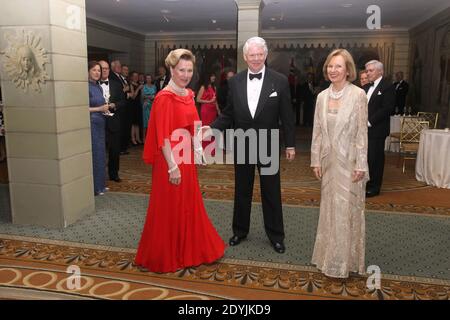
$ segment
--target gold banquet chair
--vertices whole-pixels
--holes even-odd
[[[417,117],[421,118],[425,121],[428,121],[430,125],[430,128],[436,129],[438,121],[439,113],[429,112],[418,112],[417,115]]]
[[[420,136],[422,130],[429,128],[429,121],[422,121],[418,118],[404,118],[402,124],[400,134],[400,157],[403,158],[402,171],[405,174],[405,160],[415,160],[419,146]]]
[[[400,142],[400,131],[398,132],[391,132],[389,135],[389,144],[388,151],[391,151],[391,145],[394,144],[399,144]],[[403,120],[406,117],[402,117],[400,121],[400,128],[401,128]],[[417,116],[408,116],[408,118],[420,118]]]

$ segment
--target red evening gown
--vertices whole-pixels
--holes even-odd
[[[201,106],[201,116],[202,126],[209,126],[216,119],[218,115],[216,105],[216,103],[202,103]],[[208,86],[204,91],[201,98],[203,100],[211,100],[216,95],[216,91],[213,86]],[[211,137],[211,141],[203,141],[202,144],[204,150],[210,144],[214,143],[214,137]],[[212,157],[216,153],[214,148],[211,153]]]
[[[162,152],[162,147],[166,138],[170,139],[171,134],[175,129],[182,128],[187,129],[191,136],[194,132],[194,121],[199,121],[198,115],[194,102],[194,94],[189,89],[189,94],[183,97],[166,90],[161,90],[157,95],[152,106],[148,132],[146,138],[143,157],[145,162],[152,165],[152,187],[146,221],[144,227],[135,260],[135,264],[142,266],[153,272],[174,272],[180,269],[205,263],[211,263],[223,256],[225,248],[225,244],[210,221],[205,209],[198,181],[196,166],[193,161],[193,151],[191,141],[183,141],[189,144],[191,151],[191,163],[178,163],[181,174],[181,182],[178,186],[169,182],[168,166]],[[178,142],[171,141],[172,149]]]

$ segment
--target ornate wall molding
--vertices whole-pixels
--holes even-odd
[[[37,35],[31,31],[20,30],[17,34],[5,33],[5,40],[9,43],[5,50],[1,53],[4,57],[4,70],[14,84],[25,92],[27,92],[29,87],[30,87],[37,92],[41,92],[41,84],[44,84],[46,80],[50,80],[44,66],[49,63],[47,52],[43,47],[41,43],[42,39],[40,35]]]

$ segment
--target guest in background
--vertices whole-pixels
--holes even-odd
[[[228,82],[235,74],[235,72],[230,70],[226,73],[226,77],[222,82],[220,86],[217,90],[217,100],[219,108],[220,112],[221,111],[225,108],[227,103],[228,89]]]
[[[151,75],[147,75],[146,78],[146,83],[143,88],[142,94],[143,104],[143,130],[144,134],[143,135],[144,139],[146,138],[149,119],[153,102],[157,92],[156,86],[153,84],[152,77]]]
[[[303,116],[304,122],[303,120],[304,125],[310,127],[313,123],[314,111],[314,107],[316,92],[316,84],[314,80],[314,73],[308,73],[306,81],[301,85],[300,90],[300,95],[303,102]]]
[[[121,155],[129,154],[128,149],[131,139],[131,133],[134,113],[135,107],[134,109],[133,95],[132,88],[130,84],[130,80],[129,67],[124,64],[121,69],[121,74],[125,89],[128,88],[127,93],[127,102],[126,107],[122,110],[121,117],[121,136],[122,134],[121,143]]]
[[[234,78],[235,72],[231,70],[226,73],[226,77],[225,78],[222,82],[220,86],[217,90],[217,100],[220,112],[218,113],[221,113],[225,108],[227,104],[229,81],[233,76]],[[222,134],[223,140],[223,145],[224,149],[228,150],[232,150],[231,145],[232,141],[226,139],[226,134]],[[232,126],[229,127],[232,128]]]
[[[140,129],[142,126],[142,113],[141,100],[142,90],[144,86],[143,84],[139,84],[139,76],[137,72],[133,71],[130,76],[131,100],[130,98],[131,122],[132,125],[131,130],[131,141],[132,145],[136,146],[143,143],[141,139],[140,133]]]
[[[220,112],[219,107],[217,101],[216,89],[215,85],[216,77],[213,73],[203,79],[197,96],[197,102],[201,104],[200,109],[201,116],[202,126],[209,126],[217,117]],[[211,141],[203,141],[202,143],[204,149],[215,140],[211,137]],[[214,149],[211,154],[214,155]]]
[[[121,140],[122,136],[121,131],[121,122],[122,112],[127,106],[127,98],[129,88],[124,84],[122,76],[117,72],[121,70],[120,61],[113,61],[111,64],[113,72],[110,72],[109,64],[105,61],[99,61],[102,67],[102,78],[100,82],[104,91],[108,90],[109,94],[110,110],[115,115],[107,117],[106,122],[106,136],[108,152],[108,169],[109,179],[116,182],[120,182],[122,181],[119,176],[120,162],[120,156]]]
[[[379,195],[381,189],[383,177],[385,160],[385,154],[384,150],[386,137],[390,134],[390,115],[395,111],[395,88],[389,80],[383,78],[384,70],[383,64],[379,61],[373,60],[366,63],[366,67],[369,83],[363,88],[367,92],[368,104],[368,160],[370,179],[367,184],[366,196],[371,197]]]
[[[192,138],[195,134],[195,124],[199,119],[194,100],[194,94],[191,90],[186,88],[192,77],[194,66],[195,57],[188,49],[177,49],[171,51],[165,61],[171,72],[171,79],[168,85],[157,94],[152,109],[143,154],[144,161],[152,165],[152,182],[151,199],[148,209],[146,220],[135,258],[135,264],[142,266],[153,272],[174,272],[181,269],[206,263],[211,263],[224,256],[225,244],[210,221],[204,206],[198,181],[197,170],[194,161],[194,155],[201,146],[192,139],[172,140],[172,135],[174,131],[182,129]],[[180,143],[191,151],[186,159],[181,159],[178,155],[173,153],[172,148]]]
[[[155,84],[158,92],[164,88],[168,83],[171,77],[166,74],[167,72],[165,67],[164,66],[160,66],[158,69],[158,76],[155,81]]]
[[[105,170],[106,164],[105,141],[105,113],[109,111],[109,106],[105,100],[102,89],[98,83],[102,75],[101,66],[97,61],[91,61],[88,63],[89,91],[89,104],[91,131],[92,155],[93,163],[94,191],[94,195],[103,195],[106,190],[106,185]]]
[[[139,73],[138,79],[139,84],[144,86],[146,82],[146,80],[145,82],[146,78],[145,74],[141,73]]]
[[[395,92],[395,113],[398,114],[402,114],[406,113],[405,107],[407,94],[409,89],[409,85],[408,84],[404,79],[404,77],[403,72],[400,71],[395,74],[396,80],[396,82],[394,82]]]
[[[350,83],[356,79],[356,68],[352,57],[346,49],[338,49],[330,53],[323,67],[323,72],[326,79],[331,81],[331,86],[318,95],[315,113],[311,151],[311,166],[318,180],[321,180],[321,191],[320,214],[312,261],[325,275],[338,278],[347,278],[350,272],[365,273],[365,219],[364,215],[365,203],[365,186],[368,179],[367,148],[367,99],[364,90]]]
[[[361,88],[365,86],[365,85],[369,83],[367,72],[366,70],[361,70],[359,73],[359,85]]]
[[[114,81],[114,85],[118,83],[121,85],[123,93],[120,97],[118,92],[116,92],[116,98],[126,98],[121,102],[120,115],[119,120],[120,118],[120,154],[130,154],[127,150],[130,138],[131,125],[130,121],[129,110],[129,105],[128,100],[131,95],[130,87],[128,81],[122,74],[122,66],[120,60],[115,60],[111,62],[111,69],[110,80]],[[125,71],[127,68],[125,65]],[[127,71],[124,72],[127,73]]]

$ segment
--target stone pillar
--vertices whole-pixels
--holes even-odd
[[[82,217],[95,211],[92,170],[90,126],[88,105],[86,19],[85,14],[85,0],[18,0],[2,2],[2,17],[0,21],[0,63],[2,91],[5,109],[10,190],[11,206],[13,223],[39,225],[54,228],[66,227]]]
[[[235,0],[238,8],[238,15],[237,38],[237,70],[238,72],[243,70],[248,67],[243,58],[242,50],[246,40],[252,37],[260,35],[261,27],[261,12],[264,6],[264,2],[261,0]]]

